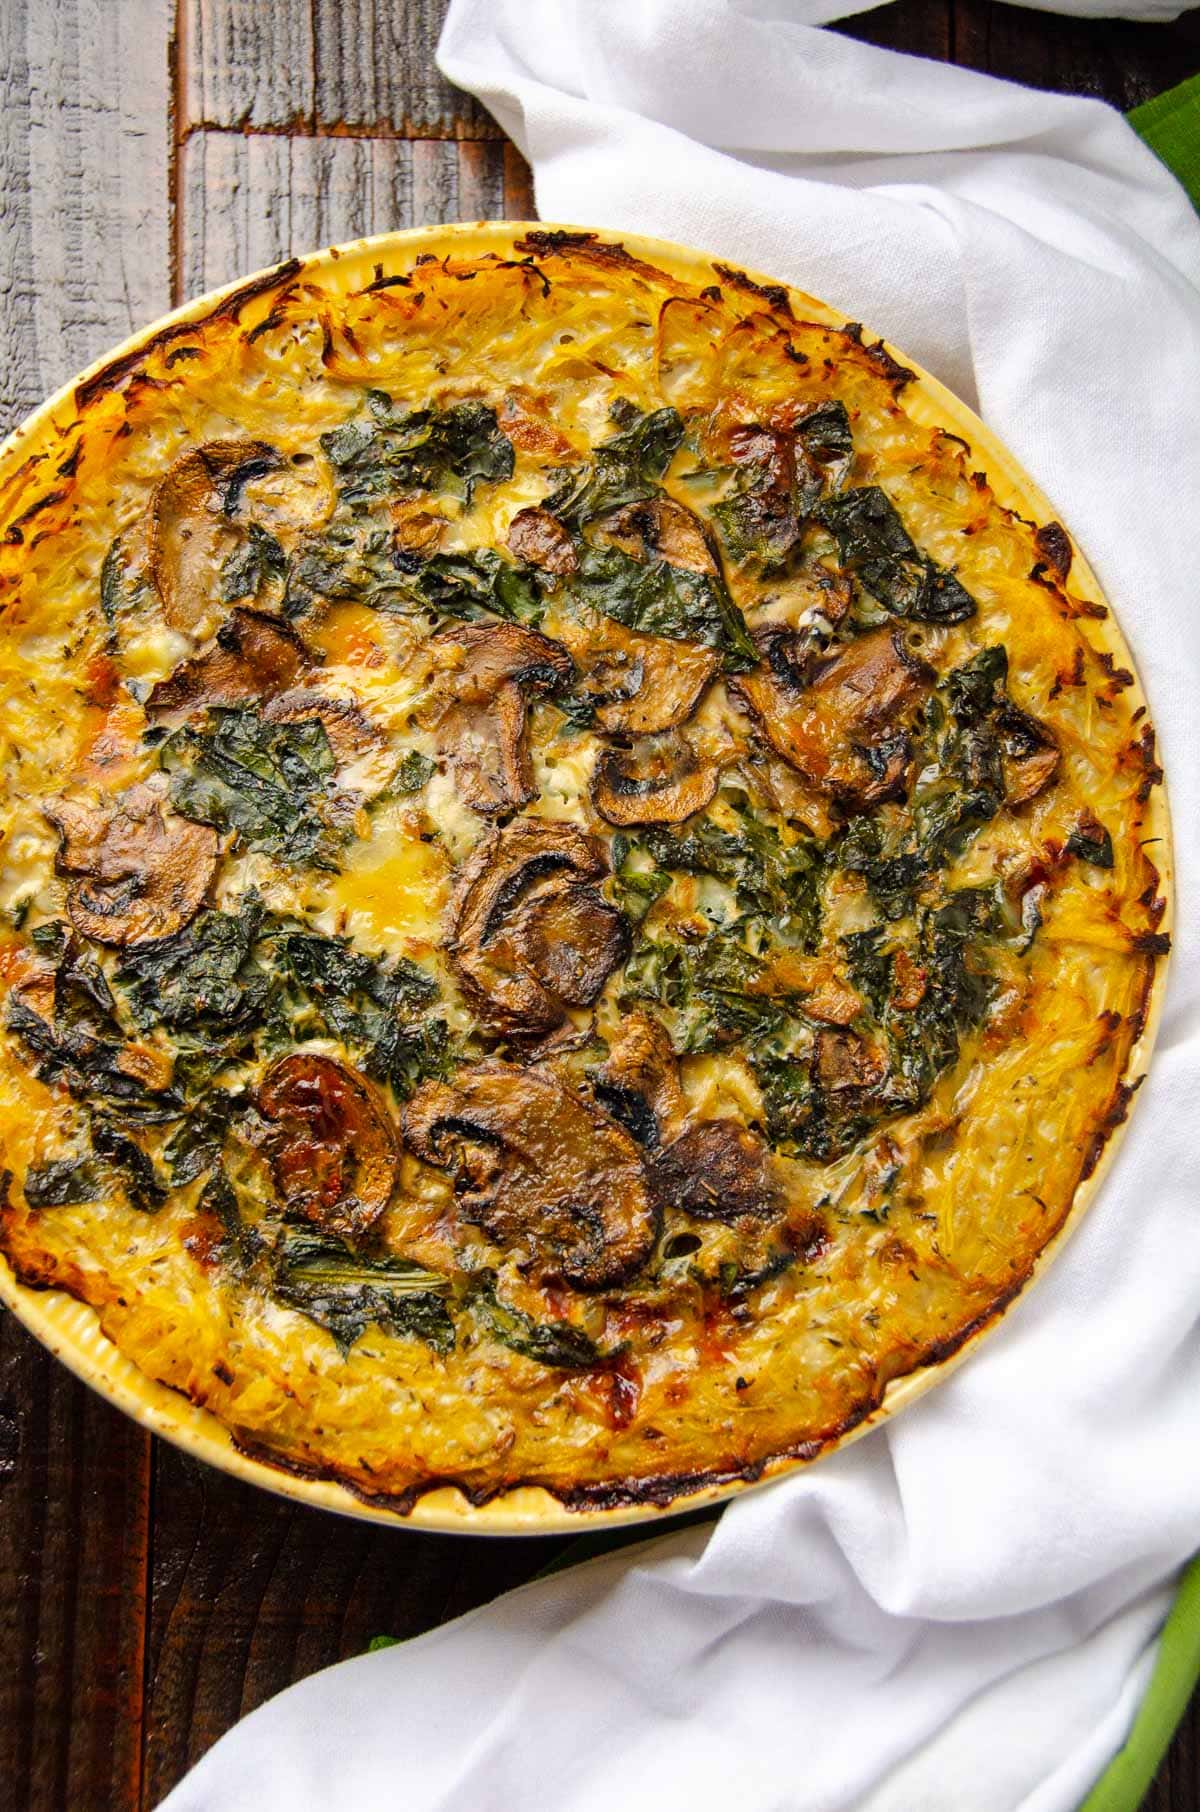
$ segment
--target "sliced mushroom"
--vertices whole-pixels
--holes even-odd
[[[548,459],[561,463],[579,459],[581,450],[554,428],[552,421],[553,404],[546,396],[537,394],[526,386],[516,385],[506,394],[498,411],[498,424],[503,432],[516,448],[537,458]]]
[[[202,656],[183,662],[172,674],[154,687],[146,703],[146,716],[152,720],[245,699],[269,698],[293,686],[303,669],[311,663],[312,655],[300,636],[281,617],[239,606],[219,630],[214,645]]]
[[[270,1128],[267,1144],[276,1186],[288,1207],[330,1234],[359,1237],[377,1221],[392,1197],[400,1161],[394,1124],[379,1092],[360,1074],[331,1058],[299,1051],[279,1060],[268,1072],[258,1092],[256,1107]]]
[[[997,720],[1001,740],[1005,801],[1010,806],[1024,804],[1044,790],[1055,779],[1061,760],[1061,751],[1049,730],[1036,719],[1015,706],[1007,705],[999,712]]]
[[[648,735],[676,727],[690,718],[720,666],[720,655],[701,646],[629,630],[611,618],[603,617],[587,624],[565,622],[559,632],[582,675],[576,691],[594,703],[596,724],[605,732]]]
[[[446,518],[436,510],[430,510],[427,492],[406,492],[391,503],[389,512],[393,527],[393,539],[396,547],[403,552],[429,554],[439,546],[447,526]]]
[[[805,458],[794,437],[757,424],[735,426],[729,435],[728,454],[734,465],[753,472],[753,480],[736,498],[738,541],[774,562],[782,562],[801,540],[803,521],[797,499],[798,462]]]
[[[336,698],[315,690],[303,688],[286,691],[267,703],[262,714],[268,722],[283,723],[321,722],[336,765],[338,786],[342,791],[371,797],[388,784],[395,771],[398,758],[383,731],[351,700]]]
[[[281,456],[267,443],[245,440],[211,442],[189,449],[169,469],[155,489],[150,510],[149,571],[170,626],[192,632],[219,602],[218,583],[224,559],[238,546],[238,535],[231,523],[244,483],[278,467]]]
[[[698,517],[675,499],[662,496],[626,505],[591,525],[594,535],[640,561],[659,559],[670,565],[710,576],[719,575],[719,561],[707,530]]]
[[[666,1028],[648,1012],[637,1009],[624,1018],[606,1059],[592,1079],[593,1090],[601,1105],[644,1146],[652,1148],[676,1136],[683,1124],[686,1110],[676,1055]]]
[[[606,749],[598,759],[592,781],[592,797],[598,811],[609,823],[619,826],[679,823],[706,807],[713,797],[721,777],[716,763],[702,761],[682,738],[669,737],[658,741],[644,740],[629,750]]]
[[[190,922],[203,903],[216,868],[220,840],[212,828],[165,811],[162,795],[143,783],[129,789],[110,811],[61,798],[43,808],[45,816],[63,838],[56,865],[59,872],[71,877],[67,910],[78,931],[99,943],[121,947],[168,937]]]
[[[770,625],[754,637],[765,657],[762,666],[729,682],[731,688],[748,706],[774,749],[816,789],[844,803],[860,807],[893,796],[904,786],[912,749],[901,722],[932,685],[933,673],[910,653],[899,630],[882,627],[823,655],[813,655],[791,631]]]
[[[585,1007],[595,1002],[610,972],[628,958],[631,944],[626,920],[587,883],[570,883],[548,889],[530,900],[514,928],[514,942],[526,967],[566,1006]]]
[[[516,559],[556,577],[569,576],[577,570],[578,558],[569,532],[553,515],[541,508],[529,507],[519,511],[510,524],[506,546]]]
[[[438,632],[425,646],[430,658],[445,660],[421,713],[454,763],[464,801],[482,815],[506,812],[527,803],[534,795],[531,763],[525,739],[528,694],[564,686],[574,672],[569,654],[559,644],[533,630],[509,623],[480,623]]]
[[[653,1169],[655,1183],[664,1201],[699,1218],[731,1223],[748,1216],[762,1221],[782,1214],[786,1202],[773,1171],[771,1151],[764,1141],[734,1118],[722,1117],[693,1125],[656,1156]]]
[[[452,959],[471,1004],[492,1027],[511,1036],[536,1038],[562,1024],[568,1006],[588,1006],[596,999],[609,973],[628,957],[630,936],[625,918],[604,900],[595,885],[609,870],[603,845],[570,823],[520,818],[486,837],[461,869],[452,903]]]
[[[881,1052],[860,1035],[850,1031],[839,1029],[819,1031],[814,1046],[814,1074],[821,1088],[832,1093],[861,1092],[875,1087],[883,1081],[887,1073],[887,1063]]]
[[[408,1103],[404,1133],[413,1151],[426,1162],[455,1172],[457,1206],[464,1218],[483,1227],[495,1243],[513,1250],[540,1280],[562,1280],[580,1290],[602,1289],[624,1281],[647,1259],[657,1235],[658,1210],[636,1145],[616,1122],[548,1075],[489,1060],[462,1071],[453,1085],[427,1082]]]

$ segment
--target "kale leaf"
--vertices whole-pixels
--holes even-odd
[[[279,856],[294,864],[334,868],[337,848],[342,839],[321,813],[326,791],[336,765],[325,727],[317,718],[275,723],[266,721],[253,705],[211,707],[203,730],[186,725],[170,734],[159,749],[160,764],[169,773],[171,801],[184,816],[238,833],[248,845]]]
[[[1112,869],[1114,865],[1114,852],[1111,833],[1095,819],[1089,819],[1078,825],[1068,835],[1066,849],[1080,859],[1103,869]]]
[[[661,560],[641,561],[614,546],[596,546],[583,549],[577,572],[569,584],[583,605],[604,613],[634,631],[700,644],[720,652],[727,671],[748,671],[758,664],[759,655],[738,608],[719,576],[693,571]]]
[[[319,599],[358,602],[389,615],[409,616],[422,611],[473,621],[489,614],[535,627],[545,615],[541,595],[531,570],[512,563],[490,548],[425,556],[395,548],[390,532],[377,526],[336,521],[302,547],[290,571],[285,609],[291,616],[305,613]]]
[[[530,571],[512,564],[493,549],[481,548],[468,553],[437,554],[420,562],[409,578],[410,602],[448,616],[470,620],[489,614],[535,627],[545,615],[541,597]]]
[[[50,1161],[44,1165],[31,1167],[27,1172],[22,1186],[25,1197],[30,1207],[37,1210],[55,1206],[74,1205],[98,1200],[104,1194],[104,1180],[102,1167],[92,1157],[78,1156]]]
[[[635,867],[633,860],[640,846],[625,833],[617,833],[612,844],[613,883],[612,888],[614,903],[635,924],[639,924],[656,902],[671,887],[671,875],[656,868]]]
[[[479,401],[458,402],[445,409],[399,410],[386,392],[372,389],[367,396],[370,419],[355,419],[320,437],[322,447],[333,466],[341,500],[352,507],[371,503],[411,488],[454,491],[469,507],[478,482],[502,482],[513,475],[514,446],[499,428],[494,410]]]
[[[766,430],[751,431],[750,456],[738,462],[733,492],[711,511],[730,555],[739,562],[755,559],[766,568],[778,568],[799,544],[805,524],[831,489],[840,488],[853,460],[853,439],[848,415],[842,402],[834,400],[819,406],[800,421],[790,435]]]
[[[92,1126],[92,1154],[53,1160],[44,1165],[29,1168],[22,1188],[31,1209],[102,1201],[114,1180],[122,1187],[131,1206],[143,1212],[154,1213],[162,1206],[167,1194],[150,1158],[135,1141],[104,1119],[97,1119]]]
[[[822,1085],[816,1042],[808,1056],[769,1049],[749,1054],[763,1097],[770,1137],[781,1149],[824,1163],[840,1157],[887,1119],[916,1109],[926,1101],[938,1079],[958,1061],[962,1034],[981,1024],[995,991],[988,950],[1025,934],[1013,922],[1001,889],[966,888],[950,892],[940,904],[920,912],[914,944],[889,947],[883,926],[851,934],[842,939],[850,978],[869,1010],[876,1042],[887,1053],[886,1073],[860,1087],[833,1089]],[[907,955],[907,981],[917,980],[915,992],[902,991],[897,978],[899,952]]]
[[[678,1050],[689,1053],[707,1052],[740,1037],[752,1041],[782,1029],[789,1017],[789,1004],[755,990],[764,972],[764,962],[741,942],[740,927],[716,930],[693,944],[665,934],[657,937],[642,936],[622,974],[622,999],[651,1001],[672,1010],[676,1017],[673,1041]]]
[[[257,523],[248,524],[247,539],[224,562],[221,573],[221,592],[223,603],[234,603],[240,600],[257,597],[271,577],[284,578],[287,571],[287,558],[280,543]]]
[[[361,603],[370,608],[407,615],[414,608],[413,577],[420,564],[416,556],[397,551],[390,525],[335,518],[318,533],[312,533],[299,545],[289,568],[283,605],[284,614],[293,618],[310,612],[320,600]]]
[[[640,850],[650,856],[660,871],[711,875],[732,887],[745,922],[756,921],[762,933],[811,951],[819,940],[822,915],[821,890],[826,864],[825,849],[807,834],[786,844],[775,827],[755,816],[744,799],[735,807],[737,830],[726,830],[707,816],[696,820],[686,831],[676,832],[663,827],[647,827],[614,849],[614,863],[623,879],[632,854]],[[647,881],[640,875],[634,886],[648,892]]]
[[[552,1369],[574,1370],[591,1369],[604,1363],[606,1357],[583,1331],[566,1321],[539,1323],[521,1311],[501,1301],[496,1295],[494,1277],[486,1273],[471,1299],[471,1307],[478,1322],[489,1336],[521,1355]]]
[[[298,1310],[331,1333],[344,1357],[371,1323],[387,1334],[417,1338],[441,1354],[451,1351],[455,1343],[455,1325],[445,1302],[450,1280],[404,1259],[389,1256],[363,1257],[338,1240],[307,1232],[288,1235],[274,1256],[272,1267],[273,1294],[283,1303]]]
[[[634,418],[622,431],[594,449],[592,462],[566,475],[562,483],[544,500],[543,507],[569,527],[578,527],[600,515],[654,496],[684,436],[684,423],[675,408],[667,407]]]
[[[898,834],[886,832],[879,819],[864,814],[850,821],[837,852],[840,867],[864,875],[873,900],[885,918],[896,921],[913,913],[918,895],[929,878],[962,853],[974,835],[997,815],[1005,800],[1003,757],[1019,745],[1019,738],[1040,737],[1039,727],[1011,703],[1006,689],[1007,655],[1002,645],[989,645],[947,675],[940,689],[927,700],[921,730],[924,750],[906,824]]]
[[[428,1078],[448,1079],[459,1057],[444,1019],[426,1014],[440,993],[435,979],[403,957],[384,966],[341,940],[306,931],[283,928],[276,933],[272,947],[277,968],[285,983],[286,999],[276,1007],[281,1042],[293,1043],[297,1035],[332,1034],[352,1048],[368,1075],[390,1084],[400,1100],[406,1099]]]
[[[190,1047],[226,1046],[260,1023],[269,994],[269,979],[255,957],[255,946],[263,919],[263,905],[256,894],[244,895],[235,914],[215,909],[203,911],[191,924],[168,938],[126,948],[114,979],[125,995],[136,1024],[145,1028],[162,1025],[175,1039]]]
[[[181,1099],[173,1089],[149,1090],[127,1060],[128,1040],[106,977],[95,959],[79,952],[73,940],[52,933],[58,951],[50,1019],[44,1018],[19,991],[10,995],[6,1025],[20,1037],[31,1054],[35,1073],[46,1082],[61,1082],[81,1101],[99,1101],[118,1107],[125,1118],[147,1124],[170,1120],[183,1110]],[[52,951],[48,928],[43,928],[43,951]]]
[[[136,1142],[107,1120],[97,1118],[92,1125],[92,1142],[94,1151],[116,1171],[131,1206],[145,1213],[155,1213],[162,1207],[168,1193],[147,1153]]]
[[[976,602],[952,573],[918,551],[886,493],[878,487],[860,487],[829,497],[819,509],[819,519],[837,542],[842,563],[854,572],[862,586],[892,615],[940,624],[958,623],[976,614]]]
[[[415,749],[409,749],[401,759],[386,792],[391,797],[403,797],[412,795],[422,790],[438,769],[437,761]]]

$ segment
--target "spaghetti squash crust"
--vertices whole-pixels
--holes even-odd
[[[298,1481],[337,1480],[362,1505],[403,1515],[447,1485],[475,1508],[537,1486],[579,1515],[665,1507],[814,1460],[908,1396],[1004,1313],[1078,1210],[1139,1087],[1169,933],[1167,823],[1153,733],[1126,651],[1066,529],[939,387],[811,299],[726,265],[540,226],[393,243],[276,267],[141,338],[55,400],[0,458],[0,1145],[0,1243],[17,1292],[61,1292],[88,1305],[124,1359],[218,1419],[241,1455]]]

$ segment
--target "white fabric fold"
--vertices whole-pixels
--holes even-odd
[[[1173,1572],[1200,1542],[1200,1212],[1194,1132],[1200,1092],[1200,768],[1194,747],[1200,683],[1200,229],[1184,194],[1118,115],[1098,102],[1037,93],[815,30],[838,9],[776,0],[453,0],[440,52],[446,74],[479,96],[530,157],[544,219],[672,237],[784,278],[861,318],[971,401],[1054,499],[1105,584],[1140,663],[1171,782],[1180,920],[1159,1050],[1122,1149],[1094,1207],[1049,1276],[940,1390],[842,1455],[731,1505],[716,1528],[692,1528],[538,1584],[404,1646],[332,1669],[281,1696],[224,1739],[166,1803],[171,1812],[315,1812],[335,1804],[471,1812],[521,1805],[570,1812],[744,1809],[755,1812],[1069,1812],[1122,1738],[1151,1662]]]

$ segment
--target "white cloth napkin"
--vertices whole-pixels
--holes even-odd
[[[223,1740],[166,1803],[170,1812],[324,1812],[333,1805],[432,1812],[600,1812],[728,1812],[1070,1812],[1122,1739],[1147,1676],[1173,1572],[1200,1543],[1200,1220],[1196,1138],[1200,1085],[1200,427],[1200,228],[1182,192],[1116,113],[1095,102],[1043,94],[859,44],[803,23],[851,10],[815,0],[454,1],[440,51],[447,75],[478,94],[532,159],[543,218],[671,236],[788,279],[863,319],[970,399],[1047,490],[1098,570],[1140,660],[1172,785],[1180,914],[1169,999],[1153,1068],[1112,1175],[1052,1274],[969,1362],[926,1400],[840,1456],[732,1505],[721,1519],[539,1583],[416,1641],[330,1670],[283,1694]]]

